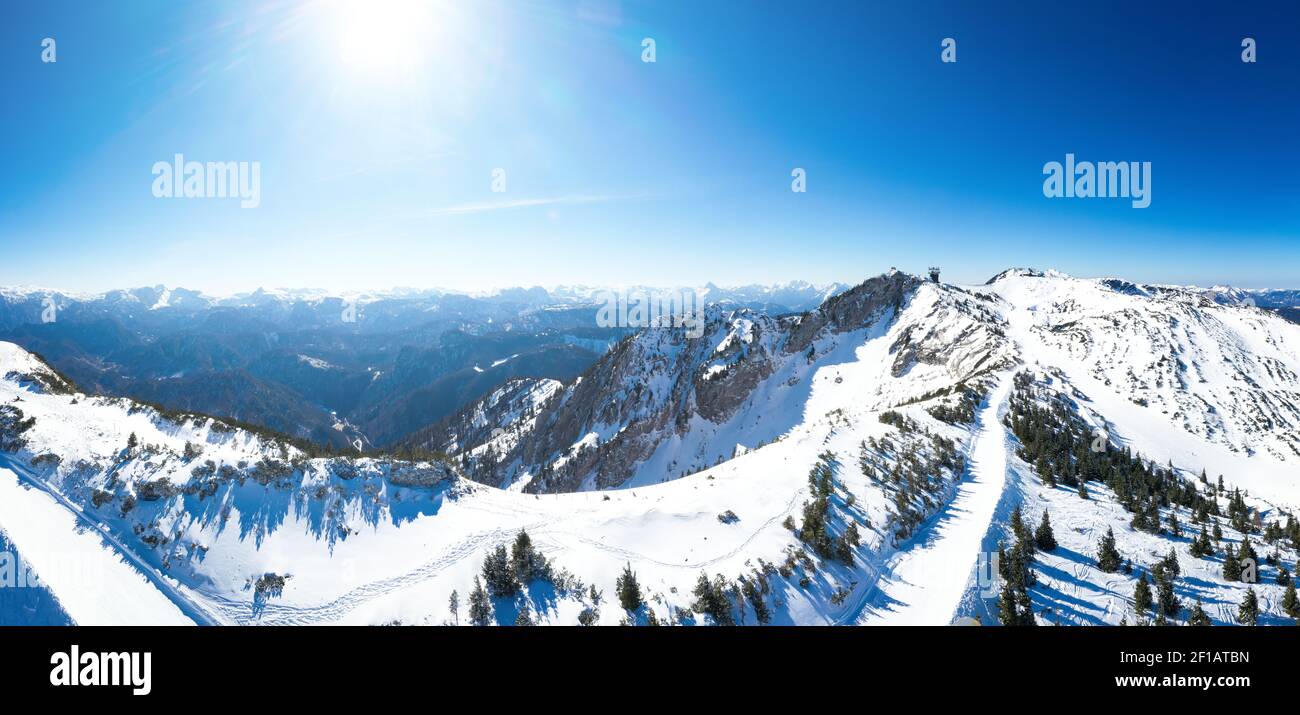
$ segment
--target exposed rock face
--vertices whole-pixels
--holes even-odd
[[[743,309],[726,311],[716,306],[708,308],[703,336],[691,338],[681,329],[648,329],[623,340],[572,384],[552,391],[532,410],[522,410],[517,402],[521,394],[536,395],[540,382],[508,383],[487,399],[420,433],[410,446],[445,450],[459,457],[468,477],[502,487],[523,479],[526,492],[556,492],[617,487],[626,484],[663,446],[673,443],[685,458],[712,460],[731,457],[736,444],[699,444],[702,435],[746,417],[745,406],[781,372],[787,388],[802,379],[793,375],[791,366],[833,364],[836,359],[820,353],[837,347],[843,335],[855,331],[884,332],[907,307],[923,282],[919,277],[893,272],[870,279],[804,314],[778,317]],[[953,384],[994,363],[970,355],[982,346],[987,357],[1002,340],[987,296],[973,296],[954,289],[935,287],[935,305],[913,310],[924,324],[908,327],[895,347],[895,375],[902,373],[918,362],[951,366]],[[680,462],[667,456],[665,471],[660,478],[680,476]]]

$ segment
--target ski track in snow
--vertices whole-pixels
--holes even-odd
[[[909,547],[892,555],[882,568],[883,576],[867,592],[856,620],[861,625],[947,625],[958,608],[978,558],[982,541],[1002,494],[1006,481],[1008,441],[1005,428],[999,417],[1006,405],[1012,385],[1011,377],[1006,374],[992,392],[978,415],[978,431],[973,441],[967,479],[962,482],[954,498],[911,538]]]
[[[375,521],[363,541],[340,545],[342,561],[315,559],[317,543],[280,524],[247,548],[229,538],[214,550],[232,557],[199,564],[177,580],[156,566],[157,554],[136,549],[129,528],[100,524],[93,507],[74,503],[20,460],[0,457],[0,528],[11,522],[22,554],[56,561],[59,547],[112,568],[112,577],[89,598],[73,594],[69,615],[92,622],[147,622],[189,618],[201,623],[296,625],[345,622],[430,622],[429,603],[443,604],[451,587],[466,588],[481,555],[526,528],[537,547],[594,585],[611,583],[625,562],[641,568],[645,588],[684,594],[664,602],[681,610],[692,572],[708,569],[729,576],[751,564],[743,557],[776,555],[794,539],[781,523],[807,495],[802,473],[823,449],[846,459],[862,437],[883,432],[875,414],[892,404],[919,414],[914,398],[964,372],[919,364],[902,377],[884,372],[898,342],[914,327],[945,328],[928,317],[963,320],[939,288],[927,287],[909,299],[909,308],[871,329],[819,339],[817,367],[780,372],[741,409],[746,419],[720,426],[692,422],[699,439],[670,441],[623,490],[527,498],[486,489],[437,514],[437,520],[392,518],[393,528]],[[945,481],[937,510],[902,544],[874,543],[850,567],[827,563],[825,581],[804,594],[792,591],[786,614],[792,622],[876,625],[945,625],[960,615],[989,615],[989,602],[974,578],[981,553],[993,550],[1012,503],[1050,510],[1063,548],[1043,557],[1035,606],[1049,605],[1050,622],[1113,622],[1127,609],[1134,576],[1100,573],[1082,559],[1109,524],[1127,525],[1128,516],[1104,494],[1084,503],[1072,494],[1044,487],[1011,449],[1015,441],[1001,422],[1013,387],[1011,373],[1027,366],[1072,389],[1088,414],[1117,442],[1187,463],[1250,478],[1261,462],[1178,427],[1154,407],[1141,406],[1101,369],[1165,356],[1137,354],[1122,340],[1099,357],[1052,334],[1094,314],[1072,301],[1059,305],[1052,285],[1027,279],[969,290],[1003,297],[969,319],[1005,320],[1006,353],[989,337],[992,352],[972,363],[1006,369],[978,409],[975,424],[937,427],[966,447],[967,468],[960,482]],[[54,397],[15,391],[14,400],[42,418],[37,435],[62,449],[83,442],[100,446],[81,455],[98,460],[135,429],[177,452],[195,434],[171,427],[165,433],[138,416],[95,403],[83,409],[94,417],[89,431]],[[1217,565],[1193,560],[1189,566],[1200,580],[1179,593],[1185,600],[1206,595],[1205,609],[1218,621],[1231,622],[1237,595],[1216,580]],[[1206,366],[1229,361],[1214,349],[1232,348],[1232,358],[1244,360],[1253,343],[1221,331],[1203,335],[1190,364],[1203,382],[1234,384]],[[881,492],[852,470],[840,476],[877,525],[890,514]],[[1162,556],[1170,542],[1119,528],[1121,552],[1139,562]],[[272,570],[296,577],[288,591],[273,599],[255,597],[245,579]],[[1252,496],[1265,488],[1287,495],[1293,474],[1274,471],[1246,483]],[[708,464],[716,452],[728,461],[659,486],[677,459]],[[209,454],[227,462],[261,454],[220,440]],[[76,536],[45,545],[36,518],[50,519]],[[758,438],[758,417],[783,420],[772,441]],[[16,348],[0,342],[0,355],[22,368],[32,362]],[[739,525],[719,526],[713,517],[725,509],[744,515]],[[847,599],[827,605],[831,587],[851,588]],[[945,332],[926,341],[952,340],[965,352],[975,349]],[[549,622],[574,618],[557,607]],[[1270,609],[1276,598],[1265,591],[1260,603]],[[1150,330],[1165,329],[1158,313]],[[778,389],[804,383],[795,393]]]
[[[199,624],[213,625],[213,619],[174,584],[151,567],[104,528],[55,490],[9,459],[2,459],[0,465],[0,509],[7,534],[76,622],[81,625]],[[65,523],[78,527],[65,533],[48,531],[49,526]],[[96,588],[89,591],[80,580],[95,578]]]
[[[406,573],[364,584],[324,604],[317,606],[295,606],[270,601],[260,604],[247,600],[240,600],[217,596],[206,595],[204,600],[233,622],[263,625],[302,625],[337,622],[354,609],[374,599],[436,576],[451,565],[479,553],[481,547],[509,540],[517,531],[512,528],[500,528],[472,535],[456,543],[442,555]],[[531,532],[546,522],[540,522],[523,526]]]

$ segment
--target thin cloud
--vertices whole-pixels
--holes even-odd
[[[536,198],[508,199],[457,204],[435,208],[422,212],[428,216],[469,214],[545,206],[563,205],[589,204],[639,198],[638,196],[590,195],[573,195],[567,196]]]

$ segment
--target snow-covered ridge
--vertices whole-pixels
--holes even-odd
[[[577,382],[550,396],[526,426],[511,428],[520,434],[503,453],[493,450],[479,460],[478,443],[465,443],[465,430],[435,429],[415,436],[415,445],[464,455],[463,466],[472,478],[491,485],[526,483],[529,491],[550,492],[625,487],[658,482],[696,472],[778,438],[808,418],[810,393],[823,384],[840,393],[826,409],[842,409],[854,401],[877,410],[953,390],[960,384],[1009,365],[1014,357],[1008,343],[997,334],[995,302],[961,290],[925,283],[912,276],[898,273],[874,278],[827,301],[816,310],[797,316],[775,316],[755,311],[712,306],[706,310],[703,334],[695,339],[673,329],[648,329],[618,344]],[[493,406],[481,402],[465,409],[465,414],[493,413]],[[509,421],[493,418],[504,428]]]
[[[699,575],[755,586],[771,623],[942,622],[950,615],[996,616],[974,579],[979,553],[995,550],[1012,506],[1051,510],[1063,551],[1040,558],[1039,622],[1114,623],[1124,617],[1135,577],[1089,570],[1097,534],[1114,529],[1124,555],[1141,569],[1186,541],[1134,529],[1116,496],[1094,483],[1089,501],[1060,486],[1045,486],[1012,450],[1000,468],[997,445],[1017,446],[996,427],[1011,374],[1032,373],[1113,444],[1184,475],[1221,474],[1262,520],[1281,519],[1300,503],[1296,424],[1300,328],[1241,301],[1221,301],[1189,289],[1018,270],[982,286],[952,286],[894,272],[868,281],[799,316],[713,306],[699,339],[663,328],[631,335],[573,384],[518,377],[425,437],[454,463],[312,457],[292,446],[203,419],[172,420],[130,402],[70,394],[30,353],[0,342],[0,466],[25,484],[42,486],[103,527],[116,545],[177,586],[164,596],[191,619],[241,623],[439,623],[456,619],[445,606],[454,589],[464,600],[489,551],[526,529],[543,553],[573,578],[607,592],[626,563],[637,572],[650,604],[629,617],[612,603],[596,604],[572,581],[494,602],[497,622],[511,623],[524,602],[540,622],[572,624],[589,608],[600,623],[647,619],[708,623],[693,594]],[[1244,587],[1213,578],[1216,565],[1197,556],[1182,567],[1201,581],[1180,585],[1185,605],[1200,595],[1215,621],[1227,623]],[[817,473],[834,475],[822,515],[816,512]],[[1276,620],[1279,589],[1257,589]],[[725,617],[755,619],[753,600]],[[1223,542],[1237,543],[1246,533],[1225,527]]]
[[[1132,285],[1113,279],[1097,280],[1022,275],[1004,277],[983,288],[1000,299],[1008,337],[1015,342],[1025,363],[1058,369],[1105,406],[1102,412],[1138,442],[1170,447],[1171,456],[1191,456],[1215,464],[1252,464],[1248,472],[1268,474],[1263,484],[1293,484],[1296,465],[1300,464],[1300,327],[1272,313],[1240,302],[1221,302],[1194,289]]]
[[[309,458],[294,447],[205,420],[173,420],[127,401],[47,392],[36,383],[0,379],[0,404],[19,418],[5,422],[6,436],[22,442],[0,456],[0,468],[50,492],[99,523],[115,544],[170,587],[165,595],[196,620],[219,623],[440,622],[450,617],[441,609],[452,589],[466,594],[485,552],[525,528],[553,562],[605,590],[625,563],[635,562],[660,620],[691,618],[691,587],[701,570],[733,577],[750,572],[771,580],[767,619],[775,623],[825,623],[852,620],[869,584],[877,553],[896,548],[894,510],[900,501],[851,465],[868,436],[882,470],[905,445],[911,469],[926,470],[926,496],[912,495],[917,520],[937,507],[959,473],[965,429],[934,420],[920,403],[903,407],[887,425],[875,409],[846,402],[830,382],[818,384],[809,417],[774,443],[687,479],[605,495],[585,493],[540,497],[469,484],[438,463],[412,464],[388,460]],[[797,540],[783,522],[798,513],[809,487],[808,470],[819,462],[833,465],[838,484],[829,517],[835,535],[853,524],[862,536],[852,562],[795,555]],[[570,594],[532,603],[537,618],[571,624],[589,600]],[[498,400],[526,406],[554,387],[542,382],[497,395]],[[39,362],[10,345],[0,353],[6,367],[39,368]],[[793,585],[814,570],[822,575],[807,589]],[[601,622],[616,623],[621,617],[616,608],[605,607]],[[498,602],[499,620],[511,622],[510,603]]]

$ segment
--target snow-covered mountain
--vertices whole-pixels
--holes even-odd
[[[633,328],[601,323],[598,313],[615,293],[598,287],[512,288],[477,295],[439,290],[398,289],[352,294],[315,290],[264,290],[218,298],[185,289],[156,286],[87,295],[32,288],[0,288],[0,338],[35,352],[94,394],[127,396],[171,409],[198,411],[274,430],[340,450],[384,447],[486,395],[504,380],[522,376],[571,380]],[[844,287],[795,283],[768,286],[624,289],[617,294],[627,299],[664,299],[690,292],[693,305],[711,304],[779,315],[811,309]]]
[[[802,315],[774,316],[749,310],[709,309],[702,337],[692,338],[678,330],[647,330],[622,341],[576,381],[560,389],[546,379],[507,387],[512,390],[526,389],[535,399],[526,412],[495,393],[412,438],[414,446],[465,455],[462,465],[473,478],[484,483],[534,492],[572,491],[658,483],[701,470],[777,439],[808,418],[810,392],[823,382],[839,393],[851,394],[860,408],[880,410],[937,393],[952,391],[1010,364],[1010,345],[1002,338],[992,303],[956,290],[941,290],[900,272],[869,280]],[[475,442],[475,426],[491,424],[486,440]],[[866,343],[874,349],[870,359],[859,352]],[[519,414],[514,420],[502,419],[501,410]]]
[[[1150,621],[1154,612],[1132,603],[1139,579],[1149,580],[1177,621],[1191,619],[1198,599],[1211,622],[1232,623],[1247,592],[1255,593],[1264,624],[1284,622],[1284,569],[1294,570],[1300,536],[1292,515],[1300,500],[1300,327],[1246,301],[1221,299],[1204,291],[1013,269],[980,286],[943,285],[892,271],[792,315],[715,304],[699,338],[669,327],[644,330],[624,339],[573,381],[515,377],[407,442],[447,455],[430,461],[315,456],[270,434],[254,434],[201,415],[165,414],[125,399],[88,397],[20,347],[0,342],[0,531],[45,579],[67,617],[77,622],[362,623],[467,623],[472,599],[489,622],[947,623],[963,617],[1086,624]],[[120,598],[87,598],[75,580],[58,576],[59,553],[74,555]],[[1048,510],[1057,546],[1025,557],[1012,514],[1034,526]],[[1224,564],[1248,537],[1259,556],[1246,583]],[[625,568],[635,572],[644,604],[625,611],[614,588]],[[1099,542],[1113,531],[1119,564],[1098,558]],[[1205,554],[1200,528],[1219,532]],[[477,576],[493,593],[471,599]]]
[[[0,287],[0,330],[50,321],[41,317],[52,306],[56,316],[114,318],[129,326],[178,326],[194,320],[235,320],[279,327],[331,326],[338,323],[340,314],[351,306],[359,312],[354,328],[367,331],[404,329],[427,322],[432,318],[456,319],[468,324],[522,321],[521,328],[529,322],[524,316],[535,313],[538,320],[556,309],[595,307],[611,292],[654,296],[691,291],[704,303],[743,307],[777,313],[806,311],[849,286],[837,283],[819,284],[795,281],[781,284],[722,287],[715,285],[675,287],[623,286],[559,286],[551,289],[518,287],[475,293],[437,289],[394,288],[389,290],[344,292],[321,289],[259,289],[252,292],[218,296],[178,287],[153,286],[96,293],[83,293],[28,286]]]

